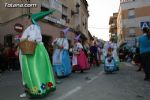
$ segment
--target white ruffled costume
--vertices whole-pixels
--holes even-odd
[[[117,69],[119,65],[119,58],[117,52],[117,45],[114,43],[110,42],[106,42],[104,45],[102,58],[103,62],[105,65],[106,66],[110,66],[110,68],[112,71],[115,65]],[[108,48],[113,48],[112,55],[110,56],[114,59],[110,62],[108,62],[108,58],[109,59],[111,58],[107,57],[108,52]]]

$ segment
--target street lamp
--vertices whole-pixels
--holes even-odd
[[[79,14],[79,7],[80,7],[79,3],[76,3],[76,13],[75,11],[71,11],[71,16],[76,15],[74,14]]]

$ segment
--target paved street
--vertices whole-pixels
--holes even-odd
[[[126,63],[122,63],[120,67],[120,71],[113,74],[105,74],[103,70],[103,66],[99,67],[94,67],[90,70],[84,73],[73,73],[70,77],[62,79],[61,78],[62,83],[57,85],[57,89],[56,91],[45,98],[39,99],[37,100],[150,100],[150,82],[144,81],[143,80],[144,76],[143,72],[136,72],[136,67]],[[28,98],[19,98],[19,94],[23,92],[23,89],[21,83],[21,74],[18,70],[18,72],[6,72],[0,75],[0,100],[28,100]]]
[[[25,97],[24,91],[26,90],[30,92],[32,96],[37,97],[44,96],[44,94],[49,94],[43,98],[34,98],[34,100],[150,100],[150,25],[150,0],[75,0],[0,0],[0,75],[0,100],[30,100],[29,94]],[[92,66],[90,70],[82,72],[82,70],[89,69],[88,63],[98,65],[100,60],[104,61],[106,66],[110,66],[108,70],[116,70],[113,65],[117,66],[119,61],[126,61],[120,63],[119,71],[107,74],[104,70],[104,65],[96,66]],[[55,80],[51,76],[52,69],[48,69],[51,65],[55,67],[55,71],[57,75],[64,78],[56,79],[57,85],[53,84]],[[143,66],[145,73],[143,71],[137,72],[138,67],[128,62],[132,62]],[[55,86],[57,91],[48,93],[48,89]],[[81,72],[72,72],[71,65],[74,65],[73,71],[81,69]],[[22,67],[22,71],[16,71],[19,67],[19,63]],[[22,81],[25,83],[23,87]],[[66,77],[69,73],[70,76]],[[49,64],[51,60],[52,64]],[[20,94],[23,98],[20,98]]]

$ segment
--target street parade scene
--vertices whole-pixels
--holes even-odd
[[[52,100],[150,100],[150,11],[150,0],[1,0],[0,3],[0,100]]]

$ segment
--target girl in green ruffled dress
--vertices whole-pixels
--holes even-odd
[[[34,54],[23,54],[21,50],[20,51],[19,57],[21,66],[22,76],[23,86],[25,87],[25,91],[27,91],[23,94],[19,96],[21,97],[25,97],[27,93],[28,94],[32,97],[39,97],[43,96],[47,94],[51,91],[54,91],[56,88],[55,80],[54,77],[52,67],[47,51],[44,46],[42,42],[42,38],[41,33],[40,26],[35,23],[36,19],[35,21],[34,17],[37,18],[40,17],[36,15],[36,17],[35,16],[25,20],[29,23],[31,23],[30,25],[30,26],[26,28],[22,35],[21,39],[20,39],[21,41],[25,39],[26,39],[29,41],[34,41],[36,42],[36,46]],[[32,20],[32,24],[31,22],[31,18]],[[41,15],[44,16],[46,15]],[[41,16],[40,18],[42,18]]]

